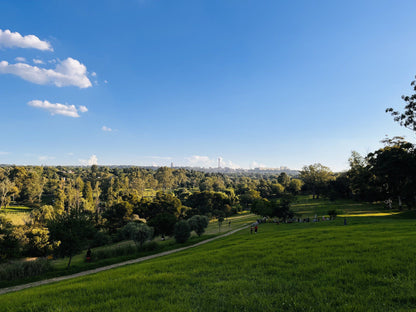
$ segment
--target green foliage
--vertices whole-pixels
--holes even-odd
[[[190,226],[192,230],[196,232],[198,236],[201,236],[205,231],[205,230],[208,225],[209,221],[208,217],[205,216],[195,215],[188,220]]]
[[[97,231],[94,236],[93,240],[91,244],[91,247],[95,247],[107,245],[111,243],[111,236],[106,233],[102,231]]]
[[[104,211],[103,216],[107,221],[106,225],[111,233],[115,233],[117,229],[123,227],[131,218],[133,211],[133,206],[128,202],[121,202],[115,204],[108,208]]]
[[[177,218],[172,214],[168,213],[160,213],[155,216],[149,220],[147,224],[152,227],[153,227],[155,231],[155,235],[163,235],[163,236],[167,235],[169,236],[173,234],[174,230],[175,223],[177,222]]]
[[[12,223],[3,216],[0,216],[0,261],[2,260],[11,258],[19,256],[21,251],[21,242],[15,228]]]
[[[48,205],[44,205],[38,208],[34,208],[31,212],[30,217],[36,226],[37,225],[44,225],[54,217],[55,213],[53,206]]]
[[[85,212],[74,209],[61,215],[56,215],[53,219],[48,222],[48,227],[50,235],[50,240],[52,244],[58,245],[54,251],[58,256],[62,257],[69,256],[68,268],[69,267],[73,256],[83,250],[88,245],[89,241],[93,238],[96,231],[93,225],[91,215]]]
[[[48,272],[51,268],[50,262],[44,258],[40,258],[32,261],[17,261],[0,265],[0,280],[5,281],[11,281],[30,277],[39,275]]]
[[[328,187],[329,182],[335,179],[333,174],[329,168],[320,164],[319,162],[315,164],[303,167],[303,168],[300,172],[300,176],[304,183],[306,188],[311,191],[314,197],[319,198],[319,196],[325,192]]]
[[[145,241],[150,240],[153,236],[153,228],[148,226],[147,224],[133,222],[129,222],[124,228],[123,226],[122,233],[123,233],[125,238],[128,238],[134,241],[136,245],[142,247]]]
[[[400,125],[405,127],[411,130],[416,131],[416,93],[409,96],[402,95],[402,99],[406,102],[405,109],[403,112],[396,111],[392,108],[387,108],[386,111],[390,113],[394,117],[394,121],[399,123]],[[416,80],[411,82],[411,85],[414,91],[416,91]]]
[[[49,240],[49,233],[48,228],[42,227],[31,227],[26,234],[28,241],[27,245],[28,253],[33,256],[45,256],[52,251],[53,247]]]
[[[189,239],[191,232],[191,228],[188,222],[184,220],[180,220],[175,224],[174,231],[174,235],[176,242],[180,243],[184,243]]]
[[[327,212],[330,217],[332,220],[335,219],[338,214],[338,212],[334,209],[332,209]]]

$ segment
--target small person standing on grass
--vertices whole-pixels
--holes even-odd
[[[86,255],[86,262],[91,262],[91,253],[92,253],[90,248],[88,248]]]
[[[229,228],[231,227],[231,221],[228,222]]]
[[[344,218],[344,225],[347,225],[347,220],[348,219]]]
[[[258,230],[258,226],[256,224],[255,228],[255,232],[256,234]]]

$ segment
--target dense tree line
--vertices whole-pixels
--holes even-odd
[[[175,228],[183,232],[184,225],[175,225],[182,220],[190,220],[190,228],[200,235],[204,231],[195,220],[207,220],[202,217],[222,219],[243,210],[252,208],[259,200],[276,201],[287,193],[298,194],[301,190],[303,182],[284,173],[278,175],[205,173],[197,171],[162,167],[156,170],[133,167],[128,168],[90,167],[69,167],[5,166],[0,168],[0,211],[11,204],[28,206],[32,208],[31,215],[24,226],[14,226],[4,219],[0,220],[0,237],[0,244],[11,244],[7,254],[0,255],[3,259],[19,255],[42,256],[52,253],[63,256],[71,256],[85,246],[85,242],[81,244],[80,237],[88,238],[88,244],[93,247],[126,238],[124,227],[129,226],[132,237],[137,237],[138,233],[132,223],[144,223],[151,227],[154,235],[170,236],[175,234]],[[71,227],[83,234],[75,238],[73,243],[66,242],[65,229]],[[80,228],[86,229],[84,234]]]

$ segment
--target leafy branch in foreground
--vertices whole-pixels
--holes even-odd
[[[405,107],[405,111],[403,112],[396,111],[392,108],[386,108],[386,112],[394,116],[394,121],[398,122],[400,125],[405,127],[413,131],[416,131],[416,92],[412,95],[408,96],[402,95],[402,99],[407,103]],[[411,82],[411,86],[412,86],[414,91],[416,91],[416,80]]]

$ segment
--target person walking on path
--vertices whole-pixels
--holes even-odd
[[[86,262],[91,262],[91,255],[92,253],[90,248],[88,248],[86,255]]]

